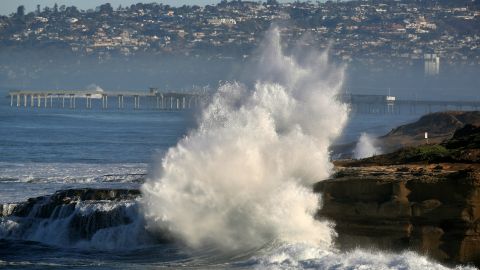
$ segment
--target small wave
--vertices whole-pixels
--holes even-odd
[[[103,182],[107,183],[111,182],[128,183],[142,183],[146,177],[147,173],[148,165],[144,163],[136,164],[90,164],[76,163],[72,164],[54,163],[10,163],[0,162],[0,182],[46,183],[99,183]]]
[[[246,261],[239,264],[239,267],[267,270],[268,269],[276,270],[283,269],[349,269],[388,270],[444,270],[448,269],[467,270],[472,270],[477,268],[466,266],[458,266],[454,268],[449,268],[410,251],[399,253],[387,253],[379,251],[374,251],[358,249],[347,252],[341,252],[337,250],[319,248],[308,244],[285,244],[262,251],[262,253]]]
[[[19,182],[19,179],[14,177],[0,177],[0,182]]]

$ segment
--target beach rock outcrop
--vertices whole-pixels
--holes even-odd
[[[65,246],[91,247],[103,249],[122,248],[131,248],[151,243],[155,241],[168,241],[161,235],[152,235],[146,229],[143,218],[139,211],[138,199],[140,195],[139,190],[131,189],[73,189],[57,191],[53,194],[29,199],[25,202],[14,204],[5,204],[0,207],[0,239],[9,239],[33,241],[56,245]]]
[[[9,215],[21,217],[27,217],[27,216],[39,218],[50,218],[57,207],[69,205],[74,206],[79,202],[84,201],[109,201],[132,200],[139,196],[140,194],[139,190],[131,189],[95,189],[85,188],[83,189],[75,189],[61,190],[56,192],[52,195],[48,195],[30,198],[25,202],[1,205],[1,215]]]
[[[456,131],[451,138],[437,144],[405,148],[392,153],[360,160],[345,160],[336,162],[336,172],[331,179],[319,182],[314,187],[315,191],[323,194],[323,205],[318,214],[318,218],[332,220],[338,233],[337,242],[338,246],[345,249],[354,248],[358,246],[394,250],[414,250],[445,263],[472,263],[480,267],[480,165],[479,161],[480,143],[480,127],[473,125],[466,125]]]
[[[480,264],[480,170],[469,168],[454,172],[440,169],[441,165],[420,166],[416,165],[382,166],[344,169],[336,178],[317,183],[314,191],[323,193],[323,205],[318,214],[319,218],[326,218],[334,221],[338,236],[337,243],[342,248],[368,247],[395,250],[412,249],[444,262],[456,262]]]

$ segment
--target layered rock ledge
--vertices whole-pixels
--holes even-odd
[[[345,160],[336,162],[337,173],[330,179],[319,182],[313,187],[315,191],[323,194],[323,206],[318,213],[318,217],[331,220],[336,224],[338,246],[343,249],[362,247],[392,250],[410,249],[426,255],[445,263],[472,263],[480,267],[480,165],[479,161],[480,141],[480,127],[468,125],[456,131],[453,137],[439,144],[406,148],[393,153],[361,160]]]

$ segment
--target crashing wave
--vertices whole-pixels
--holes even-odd
[[[0,220],[0,239],[22,240],[35,241],[52,245],[85,248],[111,249],[132,248],[146,246],[163,240],[146,232],[143,218],[139,213],[138,197],[140,193],[136,190],[108,189],[72,189],[57,192],[52,195],[32,198],[25,202],[16,204],[3,204],[0,208],[2,216]]]

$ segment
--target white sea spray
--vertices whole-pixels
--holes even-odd
[[[370,157],[376,155],[378,155],[382,153],[381,148],[377,146],[377,142],[375,138],[370,135],[366,133],[361,133],[361,135],[358,141],[354,150],[354,158],[359,159]]]
[[[281,51],[279,31],[275,29],[270,32],[263,48],[257,82],[252,90],[237,82],[228,83],[221,86],[210,105],[204,110],[199,128],[170,149],[162,161],[160,176],[149,180],[142,188],[144,196],[144,211],[151,229],[166,229],[192,247],[212,244],[225,249],[235,249],[259,246],[274,239],[289,242],[307,242],[329,247],[334,232],[328,223],[316,221],[313,217],[318,207],[319,197],[311,191],[311,184],[327,177],[331,173],[332,165],[329,160],[328,148],[332,140],[339,135],[347,119],[347,106],[336,101],[335,96],[340,90],[343,80],[343,69],[329,64],[326,53],[313,53],[302,61],[292,56],[287,56]]]

